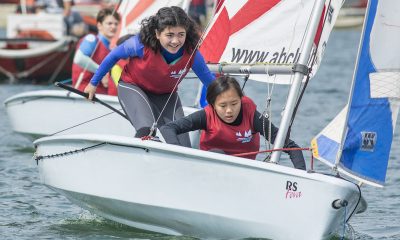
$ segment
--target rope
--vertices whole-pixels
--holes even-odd
[[[75,125],[69,127],[62,130],[61,130],[49,135],[49,136],[53,136],[60,133],[74,128],[82,125],[93,121],[104,117],[111,114],[115,113],[117,113],[113,111],[106,114],[102,115],[101,115],[92,119],[85,121]],[[121,110],[123,109],[118,109]]]
[[[39,160],[51,158],[56,157],[60,157],[69,155],[86,151],[87,150],[102,146],[103,145],[107,144],[106,142],[102,142],[102,143],[97,144],[87,147],[70,151],[55,154],[47,155],[39,156],[41,155],[36,155],[36,153],[35,151],[34,158],[36,160],[37,166],[39,161]]]
[[[314,66],[316,57],[318,50],[319,42],[316,46],[314,53],[312,56],[311,61],[308,63],[311,63],[311,66],[309,67],[309,71],[307,75],[307,77],[303,86],[301,90],[299,90],[300,93],[298,97],[296,105],[293,112],[290,124],[288,130],[287,134],[286,139],[288,139],[290,135],[291,128],[293,124],[295,116],[297,113],[298,108],[301,100],[305,92],[305,90],[307,86],[311,76],[312,68]],[[321,35],[322,35],[325,25],[323,23],[321,31]],[[326,19],[328,15],[326,13],[323,22],[324,23],[326,22]],[[303,35],[302,44],[304,43],[304,39],[305,35]],[[309,21],[307,24],[307,29],[310,22],[310,18]],[[328,6],[330,6],[331,2],[330,0]]]
[[[272,113],[272,95],[276,82],[276,75],[274,75],[274,80],[271,85],[268,80],[268,85],[267,83],[268,90],[268,94],[266,98],[266,102],[263,114],[262,115],[267,119],[269,119],[269,129],[268,136],[266,135],[265,130],[265,122],[263,118],[263,125],[265,144],[266,148],[270,149],[272,148],[270,139],[271,141],[272,135],[271,137]],[[265,73],[269,76],[270,76],[269,71],[269,63],[264,63],[265,67]],[[296,23],[291,30],[292,34],[290,35],[294,36],[296,29],[298,20],[294,22]],[[293,46],[294,37],[293,36],[292,38],[289,45],[288,50],[290,52]],[[264,161],[269,161],[270,157],[270,153],[265,157]],[[302,38],[301,45],[304,43],[305,35],[304,33]],[[290,80],[290,82],[293,82],[293,79],[294,75],[291,75]],[[298,11],[297,18],[297,20],[300,16],[300,12],[302,11]],[[288,136],[290,132],[290,128],[288,131]],[[255,63],[255,65],[259,64],[261,63]],[[286,64],[279,64],[282,65],[288,65]],[[272,86],[270,90],[270,85]],[[284,111],[284,108],[281,110]],[[285,95],[288,96],[288,94]]]
[[[260,153],[270,152],[279,151],[296,151],[300,150],[302,151],[306,150],[310,151],[313,149],[311,148],[281,148],[279,149],[273,149],[257,151],[252,152],[248,152],[236,154],[232,154],[232,156],[242,157],[245,156],[252,155]]]
[[[78,149],[64,152],[60,153],[45,155],[37,155],[37,152],[34,153],[33,157],[37,164],[40,160],[66,156],[83,152],[89,150],[96,149],[94,148],[100,147],[106,145],[120,146],[134,148],[138,149],[142,149],[147,152],[149,152],[149,148],[135,146],[120,144],[105,142],[100,142],[102,143],[94,144],[94,145]]]
[[[272,134],[271,130],[272,126],[272,109],[271,105],[272,101],[272,94],[274,89],[276,77],[276,75],[275,74],[273,84],[267,83],[267,93],[266,102],[262,116],[264,116],[263,121],[263,130],[265,145],[267,149],[272,149],[271,144]],[[265,120],[269,118],[268,135],[266,134],[265,129]],[[271,156],[270,154],[267,154],[264,160],[262,161],[269,161]],[[267,76],[269,76],[268,71],[268,67],[267,70]]]
[[[158,122],[160,119],[173,94],[177,88],[177,87],[181,82],[183,80],[182,78],[185,71],[183,71],[179,76],[179,77],[174,86],[170,94],[158,116],[156,121],[153,124],[150,130],[150,134],[154,132]],[[211,23],[212,17],[208,22],[204,28],[200,37],[194,49],[191,53],[189,58],[185,65],[184,69],[187,69],[188,65],[192,58],[193,58],[194,54],[200,46],[203,38],[205,34],[205,30],[208,29],[208,28]]]
[[[248,80],[250,75],[248,71],[247,74],[244,78],[244,82],[241,89],[243,91]]]

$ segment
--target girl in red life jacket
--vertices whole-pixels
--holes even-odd
[[[209,70],[202,55],[197,49],[199,37],[196,25],[181,8],[174,6],[162,8],[154,15],[142,20],[140,33],[131,37],[112,50],[102,62],[84,91],[89,94],[88,98],[92,99],[98,84],[105,74],[121,59],[128,59],[128,63],[124,66],[118,86],[118,97],[122,107],[136,131],[135,138],[155,134],[154,123],[159,127],[168,122],[184,117],[182,106],[177,91],[177,86],[191,68],[206,87],[216,78]],[[183,134],[177,137],[182,146],[191,146],[188,134]]]
[[[107,55],[110,51],[110,42],[117,32],[118,25],[120,21],[120,17],[117,12],[116,12],[111,9],[101,9],[97,15],[97,23],[98,35],[89,34],[80,40],[77,50],[74,57],[72,69],[72,82],[74,87],[82,91],[83,91],[101,62]],[[97,93],[106,94],[108,93],[108,85],[114,84],[112,80],[109,76],[105,76],[102,80],[102,83],[97,90]],[[113,95],[117,95],[116,90]]]
[[[260,134],[268,136],[271,130],[272,144],[276,137],[278,129],[273,124],[269,124],[269,120],[264,117],[261,113],[257,111],[256,106],[252,100],[244,95],[236,79],[228,76],[220,76],[208,86],[207,95],[208,106],[188,116],[162,126],[160,130],[167,143],[179,145],[176,135],[196,130],[201,130],[200,147],[202,150],[223,152],[227,154],[235,154],[259,151],[260,143]],[[306,166],[302,152],[298,150],[296,151],[287,151],[295,168],[306,170]],[[293,141],[289,139],[284,146],[286,148],[298,148],[298,145]],[[255,159],[256,155],[246,157],[248,158]]]

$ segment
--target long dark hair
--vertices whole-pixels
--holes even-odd
[[[206,98],[207,102],[213,106],[214,106],[217,97],[222,93],[232,88],[235,89],[240,98],[244,95],[239,84],[235,78],[228,76],[220,76],[208,86],[207,91]]]
[[[156,14],[145,19],[141,23],[140,38],[142,43],[146,46],[150,48],[157,53],[161,50],[161,46],[159,41],[156,36],[156,31],[159,33],[165,29],[169,27],[183,27],[186,31],[186,39],[183,47],[186,51],[190,53],[195,50],[197,44],[199,40],[199,37],[196,23],[185,13],[183,9],[175,6],[169,7],[164,7],[158,10]]]

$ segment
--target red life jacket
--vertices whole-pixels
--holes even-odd
[[[206,113],[207,129],[201,132],[200,145],[201,150],[222,150],[228,155],[250,152],[259,151],[260,143],[260,135],[254,131],[253,120],[254,122],[254,114],[256,110],[256,106],[252,100],[245,96],[242,96],[241,105],[243,115],[241,124],[237,126],[229,125],[221,120],[214,109],[211,105],[206,106],[204,109]],[[256,154],[245,156],[246,158],[255,159]]]
[[[185,51],[182,57],[174,64],[168,65],[160,53],[157,53],[145,46],[143,58],[130,58],[129,62],[125,66],[121,78],[124,82],[133,84],[146,91],[156,94],[164,94],[173,92],[173,88],[177,83],[178,79],[183,79],[183,78],[191,67],[193,63],[193,57],[190,60],[190,55]],[[188,64],[189,58],[190,62]]]
[[[107,56],[110,51],[102,42],[96,35],[96,37],[98,44],[98,45],[92,57],[91,56],[92,60],[98,64],[100,64],[105,57]],[[74,63],[72,66],[72,83],[74,87],[75,85],[78,80],[79,76],[83,71],[84,69],[80,66]],[[83,75],[82,81],[79,86],[78,89],[82,92],[90,81],[94,74],[94,73],[90,72],[86,70]],[[107,94],[107,88],[106,88],[100,83],[99,83],[96,90],[96,93],[103,94]],[[78,42],[77,48],[79,48],[79,46],[83,38]],[[111,83],[110,79],[108,83]]]

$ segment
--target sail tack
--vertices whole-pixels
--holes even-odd
[[[339,116],[313,140],[312,145],[316,148],[314,155],[321,160],[333,165],[338,164],[339,170],[364,182],[377,186],[382,186],[385,180],[389,157],[399,106],[400,59],[398,54],[400,50],[400,14],[400,2],[395,0],[387,0],[383,1],[371,0],[368,9],[355,72],[353,81],[352,94],[349,101],[347,117]],[[340,126],[345,136],[339,136],[332,131],[332,126]],[[336,132],[341,131],[336,128]]]

